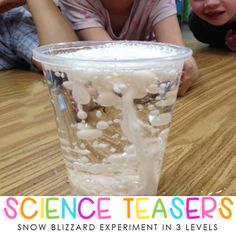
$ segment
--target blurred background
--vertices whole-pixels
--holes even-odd
[[[188,17],[190,11],[190,7],[189,2],[188,0],[174,0],[176,1],[177,11],[178,19],[180,24],[187,23]]]

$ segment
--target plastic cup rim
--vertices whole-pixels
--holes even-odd
[[[143,63],[147,64],[151,62],[155,63],[158,62],[163,62],[183,61],[183,62],[192,56],[192,51],[190,48],[167,43],[154,42],[146,41],[118,40],[120,41],[81,41],[67,42],[48,44],[41,46],[37,48],[33,49],[33,59],[43,64],[48,65],[68,67],[73,67],[82,63],[95,63],[100,65],[105,64],[111,63],[118,64],[136,64]],[[57,50],[63,50],[71,48],[77,48],[90,47],[105,44],[110,44],[108,43],[119,44],[125,44],[156,45],[163,47],[169,47],[180,51],[181,53],[174,55],[158,57],[144,58],[120,59],[82,59],[78,58],[58,57],[54,55],[46,54]]]

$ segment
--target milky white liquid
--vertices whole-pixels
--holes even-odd
[[[69,179],[74,189],[74,193],[80,195],[156,195],[163,156],[171,120],[171,116],[176,97],[179,75],[179,66],[173,66],[173,62],[167,67],[167,61],[162,67],[152,68],[144,68],[132,70],[117,70],[91,69],[89,64],[87,68],[71,69],[65,71],[68,81],[64,81],[62,88],[70,92],[77,107],[76,114],[77,122],[66,124],[78,140],[71,141],[69,137],[62,134],[68,131],[61,130],[61,142],[68,169]],[[86,60],[97,59],[104,59],[114,60],[138,58],[154,58],[158,52],[162,58],[171,52],[160,51],[139,47],[133,47],[119,48],[106,46],[101,48],[87,50],[59,55],[66,58],[78,58]],[[63,118],[63,122],[68,119]],[[59,123],[61,118],[58,116]]]

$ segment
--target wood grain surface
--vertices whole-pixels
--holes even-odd
[[[186,96],[177,100],[160,180],[158,191],[158,195],[236,195],[236,54],[225,50],[213,49],[192,40],[186,43],[189,47],[193,48],[194,54],[200,69],[200,78]],[[54,115],[47,86],[42,75],[31,72],[18,70],[0,71],[1,86],[0,91],[0,195],[70,195],[70,188],[67,180],[65,168],[60,148]]]

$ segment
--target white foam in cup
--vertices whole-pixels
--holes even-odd
[[[34,51],[34,58],[43,64],[44,72],[48,78],[48,82],[55,109],[59,135],[70,182],[73,188],[73,194],[82,195],[156,195],[165,148],[178,89],[179,82],[184,61],[191,56],[191,50],[187,48],[152,42],[118,41],[110,42],[75,42],[42,46]]]

